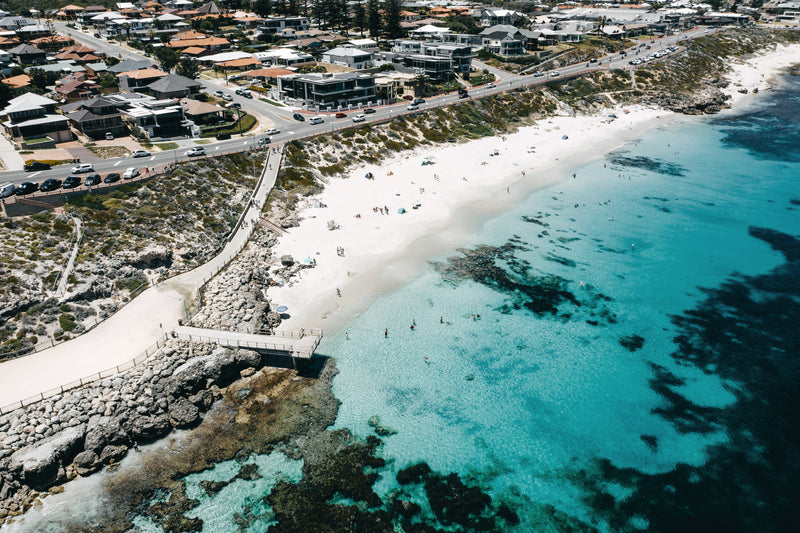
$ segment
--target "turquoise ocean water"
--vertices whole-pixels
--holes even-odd
[[[576,177],[534,193],[518,207],[483,224],[463,251],[454,250],[434,260],[427,271],[400,289],[377,299],[365,312],[323,343],[319,352],[335,357],[339,372],[333,387],[341,406],[335,428],[348,428],[360,436],[372,434],[371,417],[397,433],[384,437],[380,454],[387,462],[373,488],[384,497],[397,489],[396,472],[420,461],[440,472],[455,472],[513,508],[522,522],[508,530],[531,531],[542,525],[542,508],[551,509],[600,531],[789,530],[798,494],[798,406],[800,288],[800,127],[800,81],[795,76],[745,110],[650,131],[636,141],[575,172]],[[236,471],[225,464],[187,480],[187,492],[203,501],[190,515],[203,518],[208,531],[265,531],[270,519],[251,520],[245,530],[231,518],[246,505],[264,507],[260,500],[279,470],[295,482],[300,474],[296,463],[272,456],[254,460],[266,477],[254,483],[239,480],[211,498],[196,487],[200,479],[222,480]],[[548,522],[549,530],[567,530],[566,522]],[[143,518],[140,528],[157,530]]]

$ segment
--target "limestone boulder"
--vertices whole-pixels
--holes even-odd
[[[82,450],[86,429],[84,424],[78,425],[69,427],[50,437],[46,438],[31,446],[22,449],[14,453],[11,457],[10,466],[12,471],[21,470],[21,480],[26,484],[38,490],[46,489],[59,479],[59,470],[63,471],[62,465],[70,463],[75,456]]]

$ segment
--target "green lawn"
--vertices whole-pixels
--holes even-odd
[[[173,142],[169,142],[165,143],[156,143],[156,146],[162,150],[162,151],[166,151],[173,150],[178,148],[178,144]]]

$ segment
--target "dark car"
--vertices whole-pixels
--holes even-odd
[[[364,114],[372,114],[376,112],[376,110],[372,108],[367,108],[363,110]]]
[[[17,187],[15,191],[15,195],[25,195],[30,194],[37,191],[39,187],[37,183],[27,182],[23,182]]]
[[[227,133],[219,133],[215,136],[217,140],[226,140],[231,138],[231,134]]]
[[[60,188],[62,184],[62,180],[51,178],[44,181],[40,186],[40,191],[45,192],[55,190]]]
[[[459,94],[459,99],[464,99],[469,98],[469,96],[468,92],[465,91]]]
[[[305,117],[302,114],[298,113],[294,113],[293,116],[294,120],[301,121],[305,121]]]
[[[64,181],[62,187],[64,189],[70,189],[78,187],[82,184],[82,179],[77,176],[68,176]]]
[[[103,181],[106,183],[113,183],[118,181],[121,179],[121,175],[118,173],[110,173],[105,177]]]
[[[36,161],[23,165],[26,172],[37,171],[49,170],[52,166],[49,164]]]
[[[413,101],[413,103],[418,105],[426,103],[424,102],[426,101],[422,98],[415,98]]]
[[[84,182],[86,186],[94,186],[99,185],[102,181],[102,179],[99,174],[90,174],[90,175],[86,177],[85,182]]]

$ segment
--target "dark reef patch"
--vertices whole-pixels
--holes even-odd
[[[628,336],[622,337],[619,341],[620,345],[621,345],[631,352],[634,352],[642,348],[645,342],[644,338],[636,334],[633,334]]]
[[[626,151],[618,151],[608,154],[607,159],[611,164],[626,167],[643,169],[648,171],[671,176],[685,176],[686,169],[680,165],[658,159],[641,156],[625,156]]]
[[[671,318],[678,331],[675,340],[678,347],[671,357],[679,364],[719,376],[733,391],[738,402],[724,407],[706,407],[695,404],[680,393],[685,380],[660,365],[651,364],[654,375],[650,385],[665,403],[655,411],[683,433],[725,432],[728,441],[709,447],[707,462],[700,467],[680,464],[674,470],[658,475],[616,466],[606,459],[598,459],[592,468],[573,473],[576,484],[586,489],[586,500],[613,530],[629,530],[631,516],[646,517],[649,532],[687,531],[776,532],[797,530],[797,503],[800,497],[800,387],[800,286],[800,238],[770,229],[751,227],[748,234],[768,243],[783,254],[787,262],[762,275],[733,274],[717,288],[703,290],[705,297],[697,306]],[[633,492],[620,501],[604,490],[609,482],[623,484]],[[651,449],[657,445],[648,435],[640,436]]]

